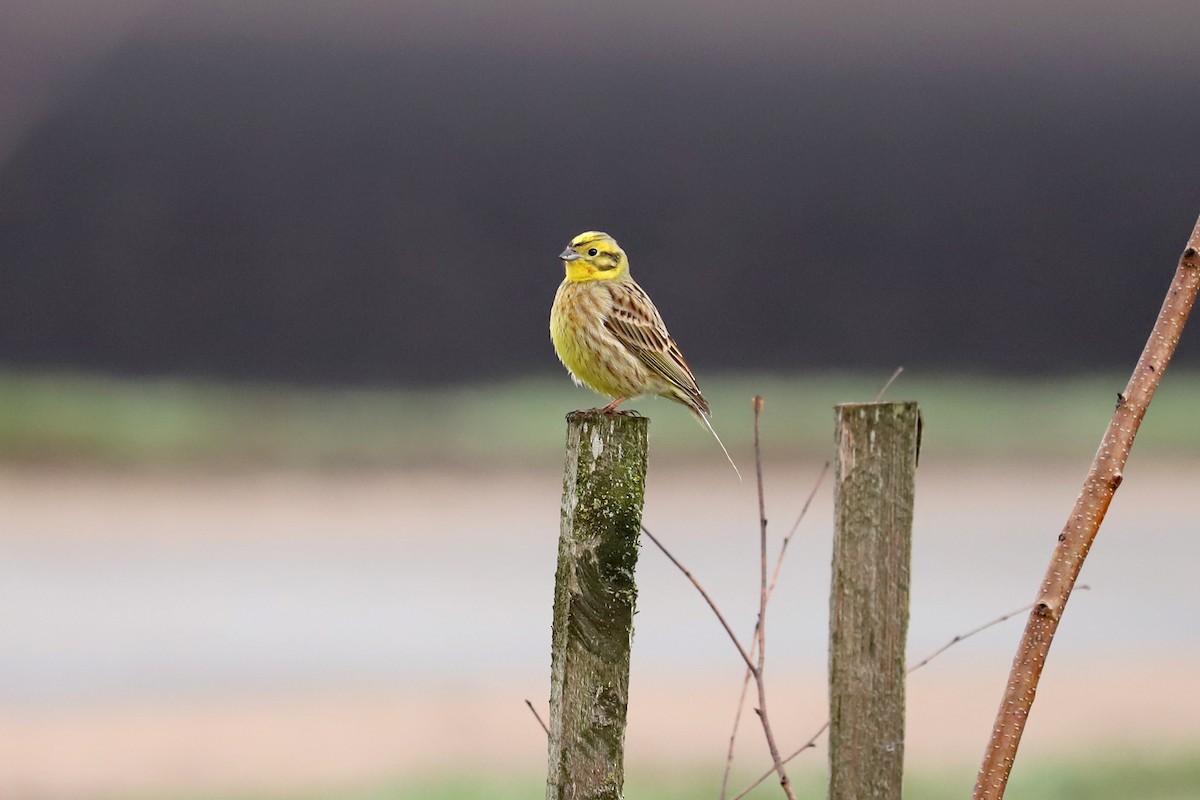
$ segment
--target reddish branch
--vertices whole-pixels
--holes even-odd
[[[1050,645],[1075,582],[1122,477],[1122,472],[1136,433],[1173,354],[1200,287],[1200,223],[1199,219],[1183,254],[1155,324],[1125,390],[1117,398],[1116,409],[1074,507],[1061,533],[1012,665],[1006,690],[973,792],[973,800],[1000,800],[1003,796]]]

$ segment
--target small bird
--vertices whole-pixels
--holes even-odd
[[[558,356],[575,382],[614,399],[600,411],[611,414],[624,401],[642,395],[659,395],[686,406],[709,429],[741,480],[740,473],[709,420],[710,410],[693,375],[650,298],[630,275],[628,257],[613,238],[604,232],[590,231],[578,234],[558,257],[564,262],[566,277],[556,293],[550,316],[550,336]]]

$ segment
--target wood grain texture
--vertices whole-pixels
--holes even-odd
[[[837,468],[835,490],[835,531],[830,608],[830,799],[836,800],[900,799],[903,767],[905,710],[905,651],[909,611],[910,562],[915,473],[920,435],[920,415],[916,402],[837,405]]]

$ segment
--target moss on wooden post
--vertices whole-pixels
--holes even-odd
[[[620,800],[623,786],[623,751],[628,699],[629,664],[636,591],[634,577],[641,525],[647,458],[648,419],[624,414],[608,415],[598,412],[578,412],[568,415],[567,445],[553,619],[547,800]]]
[[[920,417],[916,402],[849,404],[836,406],[837,474],[835,488],[835,532],[830,610],[830,800],[900,799],[904,745],[905,651],[909,610],[910,559],[914,478],[919,443]]]

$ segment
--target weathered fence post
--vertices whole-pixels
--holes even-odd
[[[845,404],[836,407],[837,470],[835,488],[835,531],[830,609],[830,800],[900,800],[904,747],[905,653],[909,608],[910,563],[915,471],[920,437],[920,416],[917,402]]]
[[[547,800],[620,800],[623,786],[623,751],[627,709],[630,654],[636,587],[634,578],[643,505],[647,457],[647,418],[579,411],[568,415],[567,446],[553,616]]]

